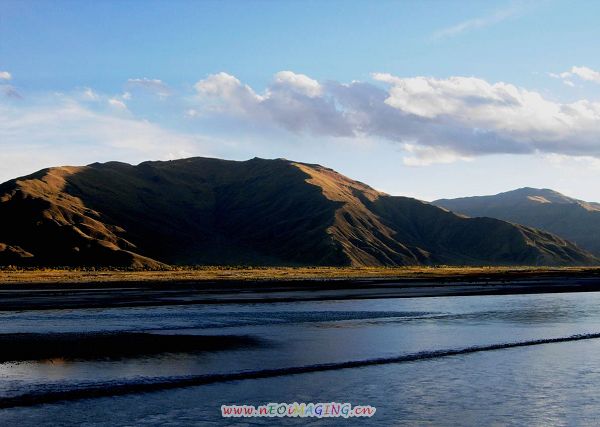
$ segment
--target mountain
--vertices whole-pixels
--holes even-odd
[[[469,197],[453,199],[443,199],[432,202],[436,205],[472,217],[491,217],[542,229],[560,236],[575,243],[582,248],[600,257],[600,204],[578,200],[549,189],[522,188],[516,190],[489,196]]]
[[[119,162],[95,163],[87,166],[50,168],[0,185],[0,264],[53,265],[94,265],[156,267],[164,264],[327,265],[380,266],[454,264],[586,265],[598,262],[593,256],[570,243],[549,233],[491,218],[468,219],[421,201],[404,197],[392,197],[325,167],[280,159],[274,160],[254,159],[242,162],[203,158],[191,158],[164,162],[145,162],[135,166]]]

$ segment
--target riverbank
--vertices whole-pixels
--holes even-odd
[[[287,269],[283,268],[243,269],[210,268],[191,270],[155,271],[105,271],[45,270],[1,271],[0,276],[0,310],[28,310],[210,304],[253,303],[362,299],[521,294],[600,291],[600,269],[594,268],[448,268],[350,268],[346,269],[318,268]]]
[[[181,282],[230,281],[286,281],[361,280],[365,279],[380,280],[428,279],[455,280],[507,279],[522,278],[569,276],[569,277],[600,276],[600,267],[550,267],[518,266],[460,267],[450,266],[428,267],[417,266],[399,267],[233,267],[218,266],[214,267],[168,267],[158,270],[101,269],[88,268],[66,269],[52,268],[32,269],[6,268],[0,269],[0,286],[15,284],[27,285],[44,284],[96,284],[119,282],[162,282],[166,283]]]

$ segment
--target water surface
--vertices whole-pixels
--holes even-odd
[[[260,346],[221,351],[101,360],[50,360],[0,364],[0,399],[31,393],[42,393],[104,385],[187,376],[252,371],[382,358],[425,352],[600,332],[600,294],[596,293],[553,294],[362,300],[231,305],[199,305],[110,309],[0,312],[0,333],[108,331],[136,331],[157,333],[248,336],[260,339]],[[133,395],[91,399],[0,410],[0,425],[40,425],[50,419],[70,424],[103,425],[162,425],[168,420],[171,425],[244,424],[273,424],[274,420],[222,420],[219,405],[231,403],[263,404],[273,401],[340,401],[377,406],[377,413],[368,423],[375,425],[440,425],[507,424],[562,425],[587,424],[600,415],[596,396],[600,396],[600,362],[596,356],[600,339],[492,351],[402,363],[223,383]],[[364,420],[311,420],[314,424],[364,425]],[[304,421],[277,419],[290,424]]]

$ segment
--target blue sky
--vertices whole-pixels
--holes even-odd
[[[198,155],[243,159],[259,156],[321,163],[387,192],[427,199],[493,193],[523,186],[550,187],[584,199],[600,201],[600,121],[600,26],[600,3],[551,0],[535,2],[365,1],[0,1],[0,181],[51,165],[113,160],[133,162]]]

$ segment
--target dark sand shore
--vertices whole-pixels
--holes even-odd
[[[428,297],[575,292],[600,292],[600,276],[597,270],[585,271],[550,271],[506,271],[483,274],[453,275],[430,277],[400,277],[336,279],[262,280],[177,280],[113,280],[104,282],[100,280],[60,283],[31,283],[3,282],[0,274],[0,310],[31,310],[150,306],[204,304],[259,303],[326,300]]]

